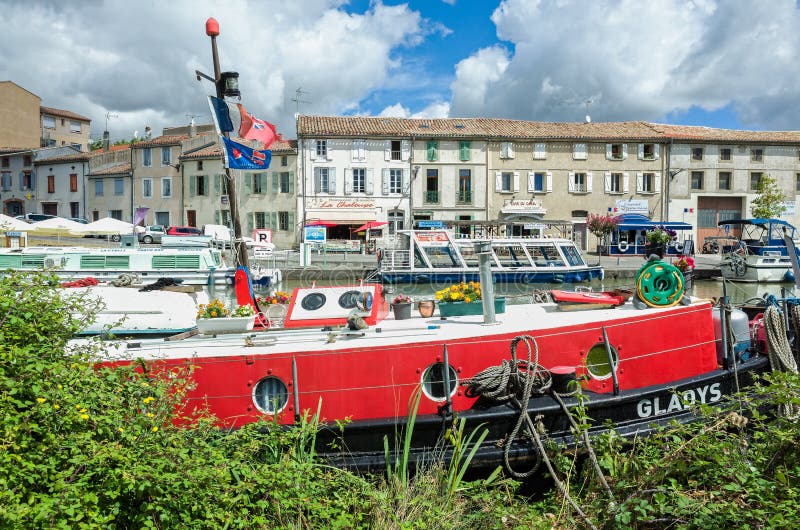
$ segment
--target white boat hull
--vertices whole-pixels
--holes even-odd
[[[721,273],[723,278],[730,281],[771,283],[790,281],[791,264],[788,256],[766,256],[753,255],[744,257],[725,257],[721,264]]]

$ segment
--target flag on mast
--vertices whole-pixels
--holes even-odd
[[[208,96],[209,105],[216,127],[220,134],[227,132],[232,133],[240,138],[261,141],[266,149],[280,137],[276,131],[275,126],[248,113],[242,104],[234,104],[213,96]]]
[[[238,143],[223,136],[222,139],[225,150],[225,167],[230,169],[249,170],[253,170],[257,171],[266,169],[270,167],[272,153],[268,150],[257,150]]]

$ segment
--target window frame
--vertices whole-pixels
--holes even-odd
[[[395,168],[389,168],[389,188],[388,193],[398,195],[403,193],[403,169]]]
[[[327,140],[321,140],[316,140],[315,149],[316,159],[326,159],[327,161],[328,155]]]
[[[160,182],[161,186],[161,198],[172,198],[172,177],[162,177]],[[165,194],[164,189],[165,184],[168,184],[169,189],[169,193]]]
[[[691,191],[698,191],[704,189],[704,171],[691,171],[690,176],[690,180],[689,185]],[[696,175],[698,178],[699,186],[695,186],[695,179]]]
[[[723,162],[728,162],[732,161],[732,156],[733,151],[732,148],[720,148],[719,160]],[[723,157],[725,153],[727,153],[727,157]]]
[[[286,171],[287,172],[279,172],[279,193],[283,193],[286,194],[290,193],[290,172]]]
[[[153,198],[153,178],[142,178],[142,198]]]
[[[104,196],[104,192],[103,179],[96,179],[94,183],[94,196],[97,197],[102,197]]]
[[[114,181],[114,196],[120,196],[124,195],[124,179],[120,178],[115,178]],[[119,190],[119,194],[117,191],[117,183],[120,183]]]
[[[732,171],[719,171],[718,174],[718,190],[724,190],[728,191],[732,189]],[[727,186],[723,188],[723,175],[727,175]]]
[[[587,184],[588,180],[588,176],[587,172],[584,171],[580,172],[573,172],[573,185],[574,193],[588,193],[588,186]]]
[[[74,193],[79,191],[78,190],[78,177],[77,173],[71,173],[70,175],[69,173],[70,185],[70,192]]]
[[[690,157],[692,161],[702,161],[704,157],[705,151],[704,147],[692,147]]]
[[[51,193],[55,193],[55,175],[51,175],[53,174],[47,176],[47,192],[53,194]]]
[[[351,189],[352,193],[366,193],[367,179],[367,171],[365,167],[353,167],[351,173]]]
[[[655,181],[656,175],[652,172],[642,172],[642,194],[651,194],[651,195],[656,193],[655,188]]]
[[[165,147],[161,147],[161,166],[170,166],[171,162],[171,147],[167,146],[163,146]]]
[[[142,167],[152,167],[152,151],[150,147],[142,149]]]
[[[610,177],[609,194],[623,194],[624,173],[620,172],[610,172]],[[644,177],[643,182],[644,184]]]
[[[756,147],[757,148],[751,147],[750,150],[750,162],[756,162],[760,163],[764,161],[764,148]]]
[[[761,179],[765,174],[762,172],[750,172],[749,179],[749,191],[757,192]],[[754,186],[753,178],[757,175],[758,177]]]

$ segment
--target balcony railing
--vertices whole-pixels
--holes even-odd
[[[439,191],[426,191],[425,194],[424,199],[424,203],[429,204],[438,204],[439,202]]]
[[[459,204],[472,204],[472,194],[471,190],[462,190],[458,191],[456,199]]]

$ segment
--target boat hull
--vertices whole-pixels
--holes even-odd
[[[596,279],[601,280],[605,277],[602,267],[589,267],[584,269],[574,270],[525,270],[503,271],[492,270],[492,277],[495,283],[520,283],[524,284],[553,283],[579,283],[586,282]],[[448,270],[437,269],[381,271],[380,275],[383,282],[389,284],[422,283],[451,283],[475,281],[480,281],[480,274],[477,268],[473,270],[454,269]]]
[[[722,277],[730,281],[771,283],[791,281],[791,265],[787,256],[776,257],[748,256],[744,258],[735,259],[725,258],[720,267]]]

